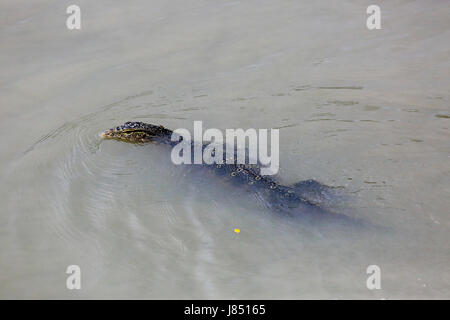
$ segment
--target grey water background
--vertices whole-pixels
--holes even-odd
[[[0,3],[0,281],[0,298],[263,298],[276,299],[311,298],[342,299],[450,298],[450,143],[450,71],[450,3],[446,1],[376,1],[381,8],[382,30],[366,29],[366,9],[371,1],[126,1],[76,1],[81,8],[82,30],[72,31],[65,28],[66,10],[72,1],[4,1]],[[166,151],[160,146],[139,146],[100,140],[99,133],[109,127],[133,120],[192,130],[193,120],[202,120],[205,128],[280,128],[280,181],[288,185],[309,178],[343,189],[350,199],[335,206],[337,210],[383,227],[384,231],[301,223],[275,216],[252,196],[213,179],[204,180],[172,165]],[[81,267],[82,290],[66,290],[66,267],[75,263]],[[366,289],[366,267],[375,264],[381,268],[381,290]]]

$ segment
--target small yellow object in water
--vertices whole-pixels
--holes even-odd
[[[240,229],[236,229],[238,228],[234,229],[235,234],[236,233],[240,233]]]

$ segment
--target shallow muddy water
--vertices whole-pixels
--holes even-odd
[[[0,298],[192,298],[341,299],[450,298],[450,103],[450,4],[446,1],[381,1],[382,30],[366,29],[366,9],[370,1],[195,1],[131,1],[124,4],[108,1],[78,1],[82,16],[82,30],[66,29],[66,4],[59,1],[2,1],[0,25],[0,149]],[[368,229],[284,218],[268,210],[257,198],[217,179],[210,179],[170,163],[170,152],[162,146],[128,144],[100,139],[99,132],[127,121],[139,121],[192,130],[194,120],[202,120],[205,128],[280,128],[280,171],[277,178],[286,185],[310,178],[343,190],[346,200],[335,204],[334,210],[377,226]],[[81,269],[81,290],[66,289],[66,267],[77,264]],[[381,290],[368,290],[366,268],[372,264],[381,267]]]

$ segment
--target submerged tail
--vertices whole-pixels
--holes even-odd
[[[342,209],[338,208],[338,204],[340,204],[345,197],[343,193],[339,191],[339,188],[327,186],[311,179],[296,183],[282,191],[290,190],[295,196],[286,198],[273,195],[270,200],[271,206],[275,211],[287,216],[307,222],[322,224],[328,224],[343,225],[351,227],[364,228],[370,227],[371,223],[360,218],[353,217],[342,213]]]

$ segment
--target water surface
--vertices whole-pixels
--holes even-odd
[[[371,31],[365,27],[367,1],[320,2],[296,1],[137,1],[112,5],[107,1],[77,1],[82,10],[82,31],[68,31],[65,26],[65,3],[50,0],[32,4],[24,1],[4,1],[1,5],[0,50],[0,150],[0,298],[287,298],[350,298],[377,299],[450,297],[450,224],[449,67],[450,5],[445,1],[412,2],[408,1],[381,2],[383,29]],[[345,190],[349,200],[335,204],[334,209],[381,227],[370,229],[298,222],[272,214],[257,198],[214,179],[205,179],[170,163],[169,154],[160,146],[140,146],[100,140],[100,131],[133,119],[170,127],[192,129],[194,120],[202,120],[205,128],[280,128],[280,181],[288,185],[309,178]],[[67,265],[78,264],[82,271],[82,290],[66,290]],[[374,264],[381,267],[382,290],[366,289],[366,267]]]

